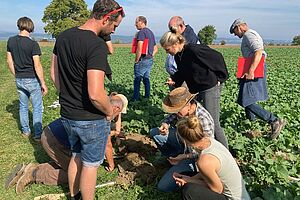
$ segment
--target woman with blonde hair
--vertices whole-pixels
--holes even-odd
[[[199,153],[199,157],[196,162],[199,172],[193,176],[188,176],[174,172],[173,177],[179,186],[183,186],[182,193],[183,199],[188,200],[196,199],[198,200],[202,199],[207,200],[224,200],[228,199],[233,200],[246,200],[250,199],[248,192],[246,190],[241,173],[237,164],[228,150],[220,143],[214,139],[207,136],[202,128],[198,118],[194,116],[189,116],[191,117],[181,119],[177,124],[177,129],[180,136],[186,144],[190,146]]]
[[[228,148],[227,140],[219,121],[220,113],[220,98],[222,85],[229,77],[225,62],[222,54],[211,48],[203,44],[198,44],[186,43],[185,39],[182,35],[168,31],[163,35],[160,41],[161,45],[166,51],[168,53],[174,56],[177,66],[177,71],[167,80],[167,84],[173,86],[180,87],[184,81],[191,93],[199,93],[196,98],[212,116],[215,124],[215,138],[227,148]]]

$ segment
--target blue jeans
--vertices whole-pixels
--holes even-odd
[[[90,166],[97,167],[103,162],[105,153],[105,149],[107,141],[108,136],[110,132],[110,122],[105,119],[86,121],[79,121],[67,119],[62,117],[62,121],[63,125],[66,130],[73,155],[80,154],[82,162],[84,166]]]
[[[149,98],[150,96],[150,73],[153,63],[153,58],[141,58],[141,60],[137,63],[134,66],[134,92],[133,99],[135,100],[139,100],[140,96],[140,85],[142,79],[145,87],[145,98]]]
[[[187,149],[176,133],[176,128],[174,127],[170,127],[169,129],[169,133],[166,135],[161,135],[158,128],[154,128],[150,130],[150,135],[154,140],[157,146],[163,155],[167,157],[176,157],[177,155],[185,153]],[[191,159],[187,159],[189,160],[184,160],[182,161],[178,164],[171,167],[162,177],[157,186],[159,190],[166,192],[170,192],[175,190],[179,188],[173,178],[173,173],[176,172],[178,173],[185,172],[195,171],[196,169],[195,165],[195,161]]]
[[[228,148],[228,142],[223,130],[221,127],[219,119],[220,117],[220,98],[222,86],[222,83],[221,85],[217,85],[209,89],[202,91],[201,90],[197,96],[197,100],[202,103],[203,107],[209,112],[212,117],[214,121],[214,125],[215,139],[221,143],[227,148]]]
[[[271,123],[277,120],[277,117],[276,117],[270,112],[264,109],[259,105],[255,103],[245,107],[245,109],[246,117],[250,120],[255,122],[256,116],[270,124]]]
[[[166,135],[161,135],[158,128],[154,128],[150,130],[150,135],[154,140],[158,148],[164,156],[169,157],[174,157],[185,152],[185,146],[176,133],[176,128],[174,127],[170,127],[169,129],[169,133]]]
[[[171,167],[162,177],[157,186],[160,191],[167,192],[171,192],[176,190],[180,188],[179,187],[176,183],[173,177],[173,173],[175,172],[179,173],[186,172],[196,172],[197,170],[195,163],[195,160],[191,159],[186,159],[188,160],[183,160],[179,163],[178,164]]]
[[[29,99],[31,99],[32,106],[33,110],[33,122],[34,134],[34,138],[38,139],[41,137],[42,131],[42,118],[43,108],[42,93],[40,84],[37,78],[16,78],[16,85],[19,96],[19,114],[20,118],[21,130],[23,134],[30,134],[31,130],[30,130],[28,113],[29,111],[28,104],[29,106]]]

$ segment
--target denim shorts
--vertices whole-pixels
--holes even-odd
[[[68,134],[69,144],[70,142],[71,150],[74,156],[80,153],[81,160],[84,166],[96,167],[103,163],[104,158],[106,145],[108,136],[110,132],[110,121],[106,120],[106,118],[100,120],[82,121],[73,120],[67,119],[62,117],[62,122]]]

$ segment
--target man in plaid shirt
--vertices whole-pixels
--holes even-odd
[[[194,99],[193,98],[190,102],[190,104],[194,104],[196,105],[196,109],[194,115],[198,117],[204,132],[206,132],[208,136],[213,137],[214,137],[214,123],[212,118],[208,111],[196,100]],[[167,124],[170,126],[175,127],[176,124],[181,117],[176,113],[171,113],[173,114],[169,114],[162,122]]]
[[[214,137],[214,123],[213,119],[209,113],[199,102],[194,99],[197,94],[192,94],[188,91],[186,87],[178,87],[170,92],[166,98],[163,101],[162,108],[168,113],[170,113],[162,122],[161,126],[150,130],[150,135],[154,140],[158,147],[162,155],[168,157],[169,162],[174,166],[167,171],[158,184],[158,189],[162,191],[169,192],[177,189],[178,187],[175,182],[172,176],[175,171],[176,173],[192,171],[190,172],[196,171],[194,158],[198,156],[190,150],[186,146],[181,139],[180,139],[175,126],[177,122],[180,118],[189,116],[194,115],[198,117],[202,128],[205,133],[210,137]]]

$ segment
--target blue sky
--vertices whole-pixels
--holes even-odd
[[[206,25],[215,25],[218,37],[234,37],[228,33],[229,27],[234,19],[240,17],[245,19],[250,27],[259,32],[264,39],[278,39],[291,40],[296,35],[300,35],[300,0],[275,0],[265,1],[253,0],[249,1],[233,0],[149,0],[118,0],[119,4],[124,7],[126,16],[115,34],[120,35],[132,35],[136,32],[134,24],[135,17],[139,15],[144,15],[148,20],[148,27],[152,29],[156,36],[160,36],[167,31],[167,25],[171,16],[175,15],[179,15],[183,17],[186,23],[191,25],[194,29],[196,33]],[[33,19],[36,27],[35,33],[44,33],[43,27],[44,25],[41,20],[45,8],[52,0],[1,0],[0,9],[0,31],[13,32],[17,32],[16,22],[19,17],[23,16],[27,16]],[[95,0],[86,0],[87,6],[91,9]]]

